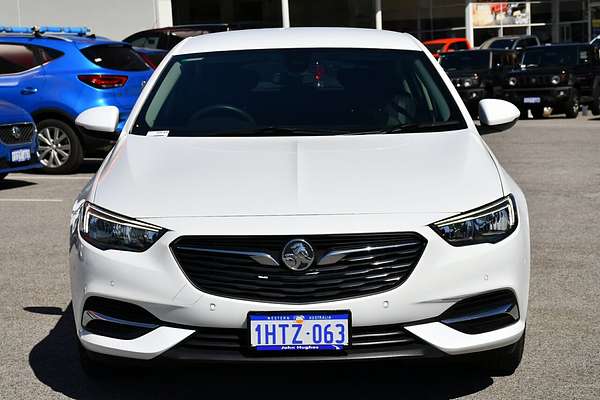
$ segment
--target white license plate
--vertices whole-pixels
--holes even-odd
[[[11,152],[11,162],[23,162],[31,160],[31,154],[30,149],[19,149]]]
[[[249,313],[248,318],[248,324],[251,349],[259,351],[319,351],[328,350],[339,351],[344,349],[349,343],[351,320],[349,311],[335,311],[332,312],[269,313]]]
[[[539,97],[526,97],[523,99],[524,103],[529,104],[537,104],[541,102],[541,98]]]

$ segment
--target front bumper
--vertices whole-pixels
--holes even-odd
[[[82,240],[76,231],[70,253],[72,298],[78,337],[85,348],[96,353],[147,360],[160,357],[180,359],[193,358],[202,360],[257,361],[256,357],[239,352],[186,354],[178,348],[200,328],[245,330],[248,311],[336,310],[345,309],[352,311],[352,326],[362,328],[398,324],[417,340],[413,345],[399,349],[380,349],[374,352],[354,352],[341,356],[315,356],[289,357],[290,361],[329,359],[333,360],[452,355],[484,351],[516,343],[523,333],[527,311],[529,276],[529,230],[526,218],[522,218],[520,224],[510,237],[498,243],[453,248],[426,225],[415,230],[414,215],[359,215],[355,216],[265,217],[258,228],[253,218],[238,218],[233,225],[231,219],[191,218],[183,224],[162,220],[148,221],[172,228],[153,247],[142,253],[98,250]],[[322,233],[322,226],[350,229],[358,232],[415,231],[427,239],[428,244],[418,264],[405,283],[389,291],[363,297],[299,305],[270,303],[226,298],[201,292],[189,282],[177,264],[168,245],[182,235],[214,233],[215,223],[226,231],[229,225],[236,234],[261,234],[260,229],[275,234],[294,234],[288,231],[293,226],[296,232]],[[492,292],[501,289],[508,289],[514,292],[520,312],[519,321],[507,327],[480,334],[464,334],[440,322],[438,317],[458,301],[481,293]],[[117,339],[91,333],[82,328],[83,303],[92,295],[137,304],[165,323],[151,332],[135,339]],[[440,219],[443,215],[426,216],[431,221]],[[274,361],[285,361],[285,357],[273,357]],[[262,356],[258,361],[270,361]]]
[[[486,93],[485,89],[481,88],[467,89],[463,88],[459,88],[458,91],[461,98],[469,110],[476,109],[478,105],[479,101],[486,98]]]
[[[36,151],[36,146],[32,143],[28,143],[9,145],[0,144],[0,174],[30,170],[32,169],[41,168],[42,166],[39,162]],[[22,162],[11,162],[11,152],[20,149],[29,149],[31,156],[30,160]]]
[[[560,107],[570,99],[572,94],[572,88],[567,86],[565,87],[539,88],[516,88],[512,89],[506,88],[504,90],[504,99],[520,107]],[[525,98],[538,98],[540,99],[539,103],[526,103]]]

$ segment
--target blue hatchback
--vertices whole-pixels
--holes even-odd
[[[8,173],[42,167],[37,158],[37,142],[35,125],[32,118],[25,110],[6,102],[0,101],[0,180],[4,178]]]
[[[104,156],[110,149],[118,137],[118,133],[112,134],[88,131],[76,126],[74,122],[79,113],[94,106],[113,105],[119,108],[120,116],[119,133],[144,85],[153,71],[141,57],[127,44],[89,35],[86,28],[14,28],[0,27],[0,94],[0,98],[23,108],[31,114],[38,127],[40,161],[47,172],[58,173],[70,173],[78,168],[84,156],[91,157]]]

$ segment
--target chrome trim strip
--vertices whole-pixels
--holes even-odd
[[[122,325],[130,326],[139,328],[154,329],[160,326],[156,324],[144,323],[129,321],[111,317],[91,310],[85,310],[83,314],[82,321],[82,326],[85,328],[91,321],[98,320],[111,323]]]
[[[471,321],[487,317],[497,316],[503,314],[508,314],[516,320],[519,318],[518,309],[515,304],[511,303],[501,305],[492,309],[484,310],[474,313],[468,314],[458,317],[451,318],[442,320],[441,322],[447,324],[457,323]]]
[[[323,256],[316,265],[329,265],[334,264],[338,262],[347,256],[351,254],[367,251],[367,252],[374,251],[392,249],[404,247],[411,246],[419,245],[419,242],[414,241],[412,242],[395,244],[391,245],[370,247],[370,246],[353,249],[339,250],[335,250],[331,251]]]
[[[222,254],[228,254],[246,256],[252,259],[262,265],[271,266],[279,266],[279,264],[270,254],[262,252],[239,251],[231,250],[227,250],[204,248],[199,248],[184,246],[174,246],[178,249],[192,251],[213,253]]]
[[[392,340],[385,340],[369,342],[361,342],[357,343],[353,342],[351,346],[354,347],[367,346],[380,345],[391,344],[395,344],[411,342],[413,341],[413,339],[409,337],[400,339]]]

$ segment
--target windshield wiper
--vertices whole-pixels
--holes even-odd
[[[405,133],[432,132],[444,130],[445,128],[462,125],[460,121],[451,120],[453,121],[425,122],[399,124],[391,127],[365,131],[348,132],[350,134],[355,135],[378,134],[388,134]]]
[[[293,136],[316,135],[331,135],[348,134],[350,131],[325,128],[311,128],[267,126],[269,127],[264,127],[245,129],[211,133],[204,136]]]

